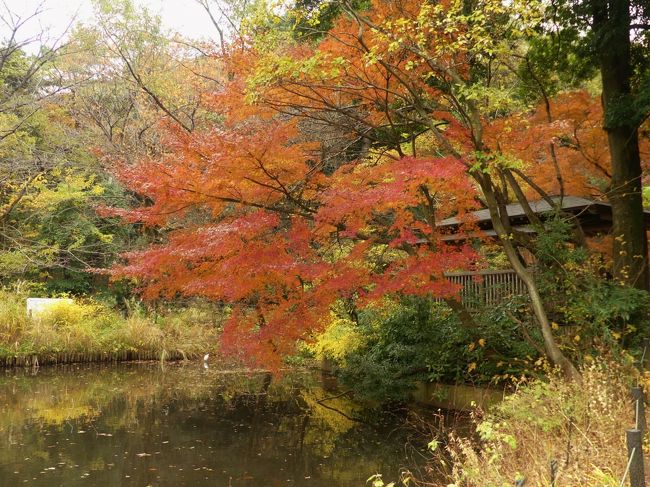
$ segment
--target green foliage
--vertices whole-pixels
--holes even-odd
[[[596,65],[594,61],[593,54],[584,43],[582,30],[572,28],[567,28],[559,31],[542,35],[533,36],[529,37],[525,61],[518,66],[518,74],[520,81],[516,86],[518,97],[526,102],[535,104],[541,100],[543,94],[550,99],[561,91],[580,88],[583,84],[596,76]]]
[[[294,37],[302,41],[309,40],[318,40],[325,36],[327,32],[331,29],[335,21],[342,13],[342,6],[340,2],[329,0],[297,0],[287,16],[292,25]],[[367,0],[352,0],[350,3],[353,8],[358,11],[362,11],[369,7],[370,2]]]
[[[89,293],[101,286],[102,281],[84,271],[90,267],[107,266],[128,240],[132,230],[129,226],[116,227],[113,220],[100,218],[93,208],[103,200],[123,197],[123,193],[107,179],[90,150],[90,146],[64,104],[65,96],[44,100],[41,86],[49,85],[53,59],[43,58],[43,67],[35,72],[40,60],[17,49],[0,67],[0,105],[4,103],[0,120],[0,282],[5,285],[25,279],[46,283],[47,292]]]
[[[647,118],[650,108],[648,76],[650,63],[650,37],[646,30],[631,29],[631,24],[642,25],[647,24],[650,17],[650,11],[646,0],[630,0],[626,9],[611,9],[600,12],[601,5],[595,0],[578,2],[568,0],[562,0],[548,5],[548,16],[553,19],[553,28],[545,33],[551,38],[559,38],[560,42],[555,43],[557,56],[561,58],[572,54],[583,59],[581,63],[590,62],[596,66],[597,59],[613,55],[626,56],[624,52],[616,52],[616,48],[621,48],[619,43],[622,39],[617,34],[623,32],[623,36],[628,37],[627,31],[635,32],[629,38],[631,42],[629,55],[630,73],[616,72],[602,73],[606,76],[620,76],[622,84],[629,83],[631,89],[628,94],[617,99],[610,107],[606,107],[606,124],[612,126],[636,126]],[[560,41],[568,34],[573,37],[570,43]],[[613,54],[607,51],[615,45]],[[622,15],[628,9],[631,15]]]
[[[89,171],[71,170],[60,170],[55,168],[32,182],[21,201],[4,220],[5,239],[0,242],[0,262],[4,263],[0,270],[0,278],[6,283],[28,278],[45,282],[48,292],[90,293],[102,285],[95,275],[85,272],[88,267],[104,267],[112,261],[130,236],[131,231],[128,227],[119,227],[110,219],[102,218],[95,213],[94,206],[108,197],[112,198],[119,197],[121,192],[117,187],[98,183],[96,175]]]
[[[360,394],[380,400],[405,400],[417,381],[493,383],[498,382],[517,384],[524,377],[539,377],[545,375],[541,333],[531,317],[527,296],[514,296],[498,305],[481,308],[473,317],[475,324],[467,328],[446,305],[423,298],[403,298],[380,307],[370,307],[350,316],[338,309],[330,326],[312,349],[317,355],[334,361],[338,366],[341,380]],[[535,254],[538,258],[535,276],[553,321],[554,332],[566,353],[579,364],[606,351],[623,356],[625,349],[635,346],[646,333],[650,303],[647,293],[620,285],[606,278],[602,262],[594,258],[587,249],[573,243],[575,236],[570,222],[558,216],[549,218],[536,241]]]
[[[358,322],[348,319],[337,319],[315,346],[316,351],[338,363],[340,379],[361,395],[379,400],[406,400],[418,381],[429,381],[451,383],[470,381],[488,383],[495,379],[507,380],[525,373],[536,354],[536,350],[520,338],[518,328],[501,307],[477,319],[478,328],[470,329],[462,326],[458,318],[445,304],[418,297],[403,297],[399,302],[389,303],[384,308],[370,308],[359,312]],[[515,309],[521,303],[507,304]]]
[[[646,292],[619,284],[607,278],[607,268],[599,257],[591,255],[586,248],[573,244],[573,230],[570,222],[558,217],[548,221],[537,239],[535,253],[538,259],[536,279],[549,310],[550,317],[560,325],[569,325],[571,333],[563,337],[563,345],[578,363],[584,354],[591,354],[605,344],[609,349],[618,350],[635,346],[640,338],[647,335],[650,309],[650,298]]]

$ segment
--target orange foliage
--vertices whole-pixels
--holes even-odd
[[[592,180],[607,175],[608,162],[600,128],[598,103],[583,93],[567,94],[552,103],[553,120],[549,123],[543,110],[502,119],[483,119],[485,140],[480,142],[445,91],[438,87],[453,79],[469,77],[467,52],[454,46],[464,29],[434,30],[436,12],[418,18],[427,2],[408,0],[400,2],[377,1],[367,13],[368,24],[385,25],[392,17],[406,20],[395,28],[396,35],[422,35],[419,48],[435,56],[435,63],[397,43],[381,29],[361,28],[355,19],[343,16],[316,50],[305,44],[267,52],[241,47],[219,59],[231,80],[209,99],[218,124],[188,133],[170,125],[163,140],[167,151],[161,158],[143,160],[136,166],[120,166],[116,173],[133,190],[145,197],[151,204],[132,210],[104,208],[102,212],[169,229],[167,242],[124,256],[127,263],[112,270],[114,278],[131,277],[138,279],[146,296],[200,295],[232,305],[233,311],[222,335],[223,351],[276,368],[298,340],[308,340],[324,326],[332,306],[340,299],[353,300],[359,307],[388,293],[452,296],[459,290],[442,275],[447,271],[472,268],[478,257],[469,246],[444,243],[435,221],[455,215],[471,230],[471,210],[476,209],[477,190],[468,173],[478,148],[499,151],[523,160],[537,182],[550,192],[556,192],[553,165],[549,163],[548,144],[554,142],[569,194],[591,194]],[[302,117],[330,123],[333,114],[354,122],[344,128],[372,141],[373,131],[392,130],[398,138],[387,153],[342,166],[330,176],[323,174],[316,149],[296,120]],[[454,157],[418,157],[414,147],[410,158],[404,155],[402,131],[413,132],[412,113],[421,113],[420,101],[426,100],[429,115],[442,134],[428,152],[433,155],[453,147]]]
[[[542,104],[529,114],[518,114],[512,117],[496,120],[488,126],[487,137],[494,146],[498,146],[502,151],[513,155],[523,162],[525,170],[537,184],[548,193],[553,195],[560,194],[560,186],[557,175],[558,168],[563,181],[565,195],[592,197],[598,199],[605,195],[609,187],[611,175],[611,166],[606,133],[603,129],[603,112],[600,100],[584,91],[577,91],[559,95],[550,101],[551,120],[549,121],[546,107]],[[648,160],[650,153],[650,139],[647,132],[641,129],[640,148],[643,160]],[[553,161],[550,148],[553,143],[557,161],[557,170]]]
[[[424,202],[423,186],[435,200],[437,218],[466,213],[475,206],[473,187],[465,176],[465,167],[455,159],[387,159],[375,164],[345,166],[328,178],[319,171],[313,143],[304,142],[294,118],[282,117],[265,107],[246,103],[243,80],[236,78],[222,91],[211,98],[214,113],[224,121],[210,128],[189,133],[170,125],[164,137],[165,155],[146,159],[134,166],[118,165],[115,173],[134,191],[146,198],[151,204],[136,209],[102,208],[102,213],[169,229],[166,242],[124,256],[126,263],[111,270],[114,278],[133,277],[141,284],[145,298],[198,295],[233,305],[233,310],[222,335],[222,351],[270,367],[279,367],[281,357],[292,351],[297,340],[307,340],[324,325],[331,306],[339,299],[356,299],[361,304],[390,293],[453,295],[458,289],[441,276],[446,270],[470,267],[476,256],[469,247],[447,245],[438,239],[434,226],[411,210]],[[377,249],[403,249],[386,261],[371,255]]]

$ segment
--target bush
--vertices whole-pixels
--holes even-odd
[[[649,334],[650,296],[646,291],[623,286],[608,277],[608,266],[601,256],[592,254],[585,248],[571,244],[572,225],[562,218],[548,220],[544,233],[540,232],[536,242],[538,263],[536,270],[536,279],[551,318],[558,325],[569,325],[570,332],[560,337],[560,344],[569,358],[576,364],[580,364],[585,356],[589,356],[599,349],[616,350],[638,346],[641,339]]]
[[[507,319],[502,311],[499,320],[490,315],[477,318],[477,328],[463,327],[454,313],[443,303],[420,297],[404,297],[399,301],[386,301],[382,307],[371,307],[359,312],[356,321],[349,317],[335,316],[330,326],[312,347],[318,357],[331,359],[339,366],[338,374],[342,382],[364,397],[382,401],[407,399],[418,381],[455,383],[462,382],[489,383],[496,377],[507,378],[521,375],[534,360],[536,350],[520,338],[517,324]]]

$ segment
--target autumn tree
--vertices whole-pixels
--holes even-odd
[[[105,154],[118,154],[122,157],[135,160],[142,155],[159,151],[159,124],[169,118],[189,132],[205,117],[202,95],[218,88],[221,82],[217,61],[206,53],[198,42],[191,42],[177,34],[164,30],[159,18],[143,7],[136,7],[131,1],[107,2],[97,0],[95,4],[95,17],[92,22],[76,26],[70,36],[62,71],[73,87],[65,102],[72,115],[85,130],[91,144]]]
[[[315,54],[307,52],[305,59],[298,48],[280,53],[276,51],[262,61],[258,74],[266,102],[287,114],[299,112],[304,117],[322,117],[328,113],[346,114],[355,124],[357,137],[370,140],[372,146],[388,148],[402,158],[406,151],[417,151],[417,138],[425,134],[433,139],[429,154],[448,155],[462,162],[480,190],[483,202],[491,212],[493,224],[512,266],[528,287],[535,316],[540,324],[547,352],[553,361],[573,375],[572,368],[554,343],[545,309],[531,273],[521,258],[517,248],[527,246],[527,238],[512,229],[505,208],[511,197],[520,202],[534,225],[541,221],[531,210],[520,182],[532,183],[513,153],[504,152],[495,137],[500,119],[523,109],[519,101],[508,93],[514,80],[512,63],[520,62],[522,45],[521,31],[539,22],[540,11],[530,5],[517,12],[518,21],[513,21],[516,6],[504,7],[498,3],[480,2],[470,7],[460,3],[431,6],[417,3],[377,4],[372,9],[360,12],[347,5],[347,13],[329,33]],[[300,58],[299,67],[287,60]],[[271,71],[275,77],[264,78]]]
[[[251,38],[218,56],[229,74],[229,83],[211,98],[221,124],[188,134],[170,125],[163,157],[146,159],[137,167],[122,167],[120,176],[153,203],[137,210],[105,210],[131,220],[176,228],[167,243],[128,256],[128,265],[114,270],[116,276],[139,277],[149,295],[201,294],[237,305],[225,333],[226,348],[243,350],[246,357],[272,357],[290,350],[294,339],[308,339],[334,303],[346,303],[352,309],[387,293],[425,294],[449,298],[457,291],[444,276],[445,271],[471,268],[478,259],[469,246],[450,244],[436,225],[440,219],[454,215],[463,222],[462,232],[472,233],[470,210],[485,205],[511,266],[526,284],[548,357],[571,377],[578,375],[555,342],[542,296],[520,250],[531,247],[530,237],[512,228],[505,206],[512,200],[519,201],[533,224],[543,227],[543,222],[532,212],[526,194],[531,190],[543,197],[548,195],[527,173],[527,165],[508,144],[500,143],[504,117],[516,122],[518,113],[528,110],[527,102],[513,92],[526,44],[523,36],[532,35],[543,15],[539,4],[504,4],[489,0],[473,3],[375,2],[365,10],[340,2],[341,14],[318,44],[296,41],[292,31],[283,36],[263,23]],[[300,126],[306,122],[341,129],[350,139],[349,162],[327,170],[313,139]],[[548,151],[553,139],[550,131],[537,143]],[[182,221],[192,214],[191,227]]]
[[[116,226],[114,221],[100,218],[93,209],[101,201],[122,201],[122,192],[100,167],[92,150],[95,144],[70,107],[70,99],[77,90],[83,90],[92,75],[89,71],[78,77],[70,68],[73,58],[81,53],[68,36],[72,29],[66,30],[60,38],[50,39],[44,31],[27,38],[23,31],[39,21],[44,12],[38,9],[30,16],[22,18],[8,10],[2,13],[2,20],[9,31],[0,48],[0,280],[4,286],[21,279],[40,283],[49,292],[61,291],[83,293],[97,290],[97,278],[85,270],[109,265],[120,247],[131,237],[129,227]]]
[[[120,276],[134,276],[145,282],[148,296],[201,295],[236,305],[224,333],[224,348],[249,359],[264,359],[268,365],[292,350],[297,339],[308,339],[312,331],[323,327],[332,303],[376,299],[388,291],[449,296],[457,290],[443,278],[444,271],[470,266],[474,255],[470,248],[445,244],[436,234],[431,212],[428,218],[416,215],[411,209],[420,206],[427,193],[448,204],[438,215],[443,217],[475,207],[472,187],[463,176],[463,167],[452,160],[436,166],[430,159],[406,159],[390,164],[351,167],[329,178],[317,169],[312,144],[295,142],[300,136],[295,120],[278,121],[275,111],[245,104],[241,78],[237,80],[226,91],[215,96],[214,102],[225,119],[223,126],[190,134],[171,126],[166,142],[171,149],[162,159],[148,159],[136,167],[122,166],[119,176],[154,203],[137,211],[105,210],[131,220],[179,228],[171,233],[168,242],[127,256],[130,264],[114,271]],[[431,242],[417,251],[414,246],[423,237]],[[338,217],[347,214],[343,224]]]
[[[0,20],[6,26],[5,35],[0,44],[0,142],[5,148],[5,154],[8,147],[16,148],[15,157],[6,157],[0,168],[0,192],[3,198],[3,210],[0,214],[0,219],[5,219],[22,199],[31,182],[42,173],[48,166],[36,152],[23,150],[29,143],[29,125],[32,121],[47,104],[63,87],[53,69],[53,62],[59,58],[59,53],[63,45],[60,39],[56,39],[51,45],[39,44],[45,41],[45,33],[41,32],[32,36],[25,36],[24,32],[31,24],[36,22],[42,13],[42,9],[38,8],[29,15],[23,18],[13,12],[5,4],[0,16]],[[36,48],[36,54],[27,54],[26,50]]]

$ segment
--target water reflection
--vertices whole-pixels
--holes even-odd
[[[6,371],[0,377],[0,485],[172,486],[287,486],[361,486],[373,472],[396,473],[404,458],[402,433],[393,420],[383,419],[372,412],[372,421],[368,421],[368,411],[328,384],[324,390],[320,375],[311,373],[289,373],[278,379],[264,372],[251,373],[219,370],[214,366],[204,369],[202,364],[166,366],[164,370],[154,364],[133,364],[106,367],[80,366],[42,369],[35,377],[27,372]]]

